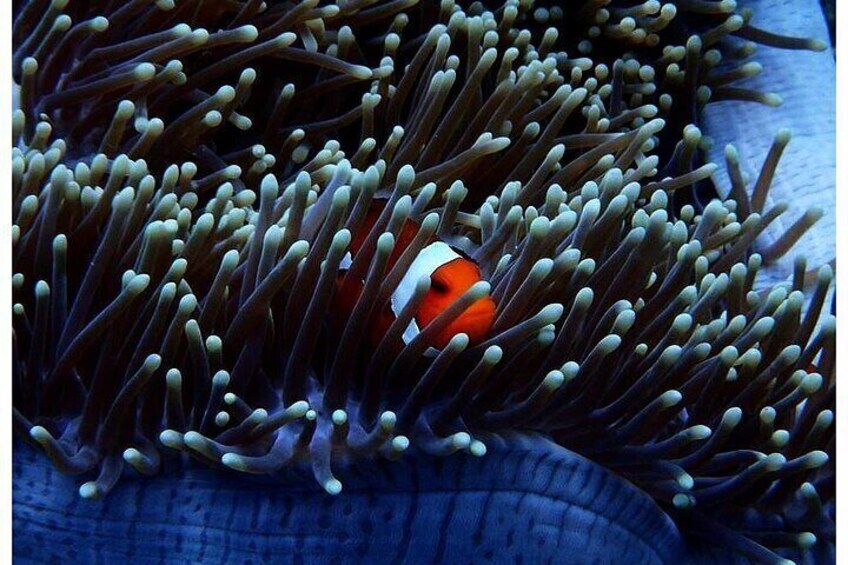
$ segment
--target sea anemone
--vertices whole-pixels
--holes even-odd
[[[772,104],[779,98],[732,85],[758,71],[755,63],[727,64],[751,53],[748,41],[819,50],[818,42],[776,36],[755,28],[734,2],[583,2],[569,19],[555,5],[355,0],[344,2],[74,2],[55,0],[17,4],[13,37],[20,106],[13,117],[13,410],[16,445],[16,555],[37,561],[70,549],[82,561],[110,555],[136,556],[146,536],[162,536],[162,547],[190,545],[190,560],[242,561],[255,552],[265,560],[286,552],[328,561],[355,545],[359,560],[386,560],[389,548],[411,561],[470,558],[548,558],[580,546],[588,559],[629,561],[833,559],[835,318],[824,311],[833,270],[825,264],[811,277],[800,259],[791,282],[763,292],[753,289],[759,269],[785,254],[817,217],[813,210],[770,246],[754,246],[759,234],[787,209],[765,201],[789,132],[781,131],[750,192],[730,148],[731,199],[718,199],[710,181],[717,165],[701,162],[700,109],[712,100],[734,98]],[[406,344],[400,338],[432,283],[419,279],[410,300],[376,345],[364,338],[423,245],[436,236],[477,262],[484,277]],[[346,273],[363,280],[363,290],[341,322],[331,309],[340,264],[376,197],[388,200]],[[478,344],[461,332],[438,350],[433,339],[472,304],[488,295],[498,304],[492,331]],[[73,534],[52,548],[40,543],[39,512],[56,510],[46,528],[99,531],[89,542]],[[60,472],[84,476],[79,499],[52,485],[65,485],[23,441],[43,452]],[[242,545],[209,524],[221,524],[220,512],[230,512],[226,528],[250,527],[254,545]],[[414,239],[390,268],[386,264],[408,219],[417,227]],[[104,539],[116,533],[132,541],[106,548]],[[307,473],[335,499],[303,482]],[[164,516],[180,521],[152,534]],[[321,540],[304,520],[335,537]],[[397,526],[375,535],[373,521]],[[136,514],[109,504],[115,496]]]

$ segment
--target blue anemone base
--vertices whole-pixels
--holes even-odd
[[[20,563],[410,563],[748,563],[744,558],[688,540],[663,510],[652,499],[629,482],[578,455],[540,438],[509,438],[480,459],[465,455],[440,458],[412,452],[398,462],[377,460],[346,464],[338,472],[345,490],[335,498],[323,492],[306,472],[293,471],[274,477],[245,476],[188,463],[152,478],[128,476],[102,501],[82,500],[77,493],[79,479],[58,473],[44,456],[18,441],[14,454],[14,562]]]

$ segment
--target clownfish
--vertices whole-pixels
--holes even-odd
[[[388,304],[376,317],[368,331],[369,342],[374,346],[380,342],[394,320],[411,298],[418,281],[423,275],[429,275],[431,282],[430,288],[402,336],[404,343],[408,343],[423,329],[458,299],[473,285],[482,280],[482,274],[476,262],[445,242],[433,237],[421,250],[412,262],[394,291]],[[386,200],[374,200],[361,227],[352,236],[348,253],[341,262],[333,302],[333,309],[345,319],[353,310],[363,289],[364,281],[346,275],[353,261],[386,205]],[[457,317],[427,345],[441,350],[458,332],[467,334],[470,344],[479,343],[487,337],[495,321],[496,307],[493,299],[487,296],[476,301]],[[399,231],[395,244],[386,264],[385,273],[390,271],[418,233],[419,225],[408,218]]]

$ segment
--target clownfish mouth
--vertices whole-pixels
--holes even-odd
[[[469,343],[475,345],[484,341],[488,337],[496,316],[496,305],[489,296],[474,303],[435,337],[430,344],[433,351],[443,349],[454,335],[464,334],[468,337]],[[417,319],[413,318],[402,336],[406,345],[425,328],[426,324],[421,325]]]
[[[462,333],[467,335],[470,343],[477,344],[483,341],[488,337],[496,317],[496,306],[494,300],[490,297],[486,297],[475,302],[441,332],[434,343],[434,347],[443,348],[454,335]]]

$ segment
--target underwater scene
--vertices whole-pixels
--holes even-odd
[[[11,231],[12,553],[16,564],[348,563],[767,564],[827,565],[836,563],[836,300],[836,68],[833,0],[12,0]]]

